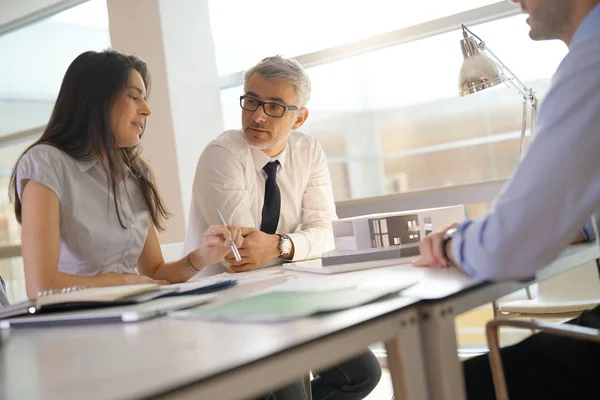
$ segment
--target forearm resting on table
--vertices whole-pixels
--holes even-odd
[[[152,279],[157,280],[164,280],[173,283],[178,283],[187,281],[195,275],[195,273],[191,272],[182,259],[174,262],[164,262],[162,263],[152,271],[140,271]],[[190,253],[190,261],[195,268],[199,271],[203,269],[206,265],[203,265],[202,261],[197,258],[194,253]]]
[[[452,239],[451,239],[446,242],[445,247],[445,252],[452,266],[462,271],[462,269],[459,263],[457,262],[452,249]],[[572,244],[578,244],[586,242],[586,240],[581,233],[578,233],[575,238],[571,243]]]

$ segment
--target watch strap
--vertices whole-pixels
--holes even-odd
[[[442,254],[444,258],[444,259],[448,261],[448,263],[452,263],[452,261],[449,257],[447,253],[447,246],[448,242],[452,239],[453,234],[456,232],[456,228],[451,228],[453,229],[448,230],[444,236],[442,242]]]

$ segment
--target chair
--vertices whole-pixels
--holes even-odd
[[[161,249],[163,257],[166,262],[171,262],[179,260],[182,258],[183,246],[183,242],[177,242],[173,243],[161,245]]]
[[[575,318],[584,311],[596,307],[600,302],[600,262],[597,260],[537,284],[537,294],[534,298],[527,287],[528,299],[512,301],[504,303],[494,302],[494,317],[507,317],[550,318]]]
[[[551,334],[600,343],[600,330],[591,328],[568,324],[560,325],[527,320],[512,320],[500,318],[491,321],[486,324],[486,333],[489,349],[489,360],[495,392],[497,400],[508,400],[508,392],[502,364],[499,342],[499,329],[502,327],[508,327],[540,331]]]

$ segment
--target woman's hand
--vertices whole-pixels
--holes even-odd
[[[226,255],[231,251],[230,244],[235,243],[239,248],[243,241],[243,232],[248,229],[230,225],[229,226],[213,225],[208,228],[203,234],[201,247],[195,250],[190,253],[190,260],[192,264],[196,269],[200,270],[208,265],[219,262]]]

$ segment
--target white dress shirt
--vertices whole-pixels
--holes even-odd
[[[575,237],[579,228],[600,208],[600,81],[600,4],[584,18],[571,42],[569,52],[555,74],[552,86],[540,108],[536,125],[536,134],[522,162],[496,202],[493,211],[476,221],[467,220],[461,224],[452,239],[452,252],[460,266],[470,275],[485,279],[527,278],[534,276],[536,271],[553,261]],[[586,239],[592,239],[594,229],[586,224],[583,233]]]
[[[184,255],[199,247],[203,232],[211,225],[220,225],[217,213],[218,208],[228,224],[260,229],[267,175],[262,168],[270,161],[278,160],[277,182],[281,195],[281,210],[276,233],[289,235],[295,247],[293,261],[317,257],[335,247],[331,221],[337,219],[330,176],[325,155],[319,143],[313,136],[298,132],[291,132],[286,148],[273,159],[260,150],[249,147],[242,132],[238,130],[230,130],[223,133],[209,144],[202,153],[198,162],[194,181],[189,221],[184,247]],[[228,271],[222,264],[214,264],[201,271],[202,276]]]

